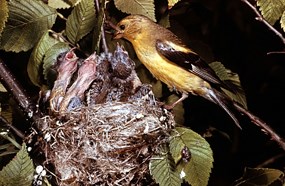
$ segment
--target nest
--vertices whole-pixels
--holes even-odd
[[[159,153],[159,149],[163,144],[168,143],[170,132],[175,123],[172,114],[160,107],[157,103],[149,86],[142,84],[138,85],[136,74],[130,72],[129,76],[120,80],[110,72],[109,66],[104,65],[106,70],[100,71],[100,66],[97,66],[97,71],[102,75],[97,75],[88,93],[94,93],[86,98],[90,104],[83,104],[73,110],[64,112],[59,115],[48,114],[39,120],[37,125],[42,127],[40,129],[44,136],[41,147],[46,159],[44,165],[53,174],[58,185],[150,185],[155,184],[150,175],[149,168],[149,161],[155,155]],[[108,82],[108,91],[103,93],[101,87],[107,86],[102,83]],[[108,56],[108,60],[101,60],[109,63],[112,59]],[[99,77],[104,77],[102,82]],[[132,68],[131,72],[135,72]]]
[[[149,175],[148,164],[150,159],[153,155],[158,153],[160,145],[167,142],[169,135],[169,131],[172,127],[174,123],[172,116],[168,113],[155,106],[143,104],[139,102],[129,103],[109,103],[97,105],[92,108],[86,107],[74,111],[67,114],[64,120],[60,121],[47,117],[43,118],[44,122],[47,122],[49,126],[44,135],[52,136],[45,145],[48,161],[55,166],[56,175],[60,178],[59,185],[150,185],[152,182]]]

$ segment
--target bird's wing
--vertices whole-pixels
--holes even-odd
[[[159,53],[167,59],[172,62],[187,70],[194,74],[211,83],[218,84],[221,86],[225,85],[223,83],[207,63],[200,58],[196,53],[192,52],[188,49],[178,45],[172,42],[168,41],[157,40],[156,43],[156,48]]]

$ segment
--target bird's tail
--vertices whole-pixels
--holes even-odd
[[[206,99],[207,99],[215,103],[225,110],[227,113],[233,120],[237,126],[241,129],[241,127],[238,120],[235,115],[232,109],[234,109],[233,102],[229,97],[215,89],[210,89],[207,91],[207,95],[205,95]]]

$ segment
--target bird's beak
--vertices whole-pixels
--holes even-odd
[[[123,31],[118,30],[114,33],[113,38],[114,39],[119,39],[123,37]]]

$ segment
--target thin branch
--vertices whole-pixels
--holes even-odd
[[[104,21],[105,23],[105,15],[104,10],[102,10],[103,14],[103,21],[102,21],[103,23],[101,27],[101,39],[103,47],[104,52],[107,53],[108,53],[109,49],[108,51],[108,48],[105,36]],[[99,14],[100,10],[100,5],[98,0],[95,0],[96,8],[96,9]],[[105,3],[105,1],[102,2]]]
[[[280,154],[274,156],[269,158],[269,159],[263,162],[257,166],[255,167],[258,168],[267,167],[271,164],[275,162],[279,159],[284,158],[285,154],[284,153],[280,153]]]
[[[6,127],[13,130],[17,136],[18,136],[22,139],[26,138],[25,137],[25,136],[21,131],[16,128],[11,124],[2,116],[0,114],[0,123]]]
[[[271,25],[265,20],[264,19],[260,13],[258,11],[251,3],[246,0],[240,0],[243,2],[249,6],[247,7],[250,7],[256,15],[256,18],[255,19],[261,22],[266,26],[273,32],[278,36],[283,43],[284,45],[285,43],[285,39],[282,34],[278,31]]]
[[[281,148],[285,151],[285,143],[284,139],[277,134],[268,124],[253,114],[247,110],[243,108],[237,104],[234,103],[235,108],[242,113],[248,116],[249,119],[256,125],[261,128],[261,130],[271,137],[271,139],[278,143]]]
[[[9,69],[7,67],[2,59],[0,57],[0,80],[8,92],[10,92],[23,111],[28,117],[30,119],[33,121],[36,121],[40,116],[40,115],[37,111],[36,107],[32,100],[26,95],[26,93],[23,88],[16,80],[16,79]]]

